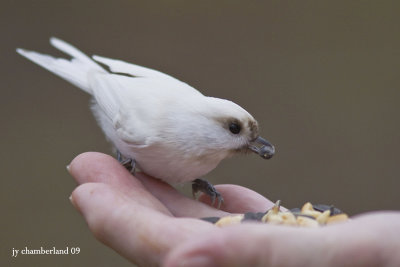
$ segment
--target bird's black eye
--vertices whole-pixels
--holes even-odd
[[[239,124],[232,122],[231,124],[230,122],[229,128],[230,132],[234,134],[239,134],[241,130],[241,128]]]

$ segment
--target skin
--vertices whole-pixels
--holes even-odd
[[[132,262],[142,266],[306,266],[400,266],[400,212],[374,212],[360,215],[347,222],[319,228],[302,228],[254,223],[248,223],[221,228],[196,218],[201,217],[222,216],[232,213],[263,211],[273,206],[272,202],[255,192],[246,188],[234,185],[220,185],[215,187],[224,197],[225,201],[220,211],[206,204],[209,198],[203,197],[198,201],[183,196],[168,184],[140,173],[134,177],[112,157],[99,153],[91,152],[78,155],[69,166],[69,171],[78,184],[71,196],[71,202],[82,215],[96,238]]]

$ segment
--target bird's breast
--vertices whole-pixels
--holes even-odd
[[[208,155],[191,155],[187,153],[171,147],[164,147],[160,145],[152,145],[142,148],[129,148],[119,149],[126,157],[130,157],[135,159],[139,167],[144,173],[172,184],[175,184],[192,181],[205,175],[216,167],[225,156],[221,154],[212,153]]]

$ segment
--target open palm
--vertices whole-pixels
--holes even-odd
[[[255,192],[243,187],[232,185],[220,185],[216,187],[226,200],[219,211],[205,203],[209,200],[203,197],[196,201],[181,194],[168,184],[140,173],[133,176],[112,157],[99,153],[89,152],[80,155],[73,160],[68,169],[79,185],[72,193],[71,201],[84,217],[90,229],[99,240],[129,260],[141,266],[322,266],[400,266],[400,254],[391,252],[400,250],[400,212],[378,212],[360,216],[349,222],[320,228],[310,229],[254,223],[244,223],[239,225],[220,228],[198,218],[216,216],[220,217],[232,213],[257,212],[266,210],[273,206],[272,202]]]

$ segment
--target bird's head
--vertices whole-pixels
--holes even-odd
[[[203,140],[211,150],[227,151],[227,155],[236,154],[242,152],[247,152],[251,151],[256,153],[265,159],[269,159],[275,154],[275,148],[271,143],[259,136],[259,129],[257,121],[248,112],[238,105],[233,102],[223,99],[210,97],[206,97],[204,105],[198,111],[202,118],[199,118],[202,129],[198,129],[202,136]]]

